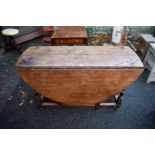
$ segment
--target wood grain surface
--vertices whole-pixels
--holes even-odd
[[[22,77],[24,81],[30,85],[33,89],[44,96],[67,105],[86,106],[91,106],[104,101],[125,89],[136,80],[143,71],[143,65],[138,57],[130,48],[126,47],[118,47],[90,46],[86,46],[66,47],[68,46],[53,47],[31,47],[26,50],[21,56],[18,61],[16,65],[17,74]]]
[[[61,27],[56,27],[56,28],[51,38],[51,45],[87,45],[87,33],[85,27],[81,26],[61,26],[63,27],[59,26]]]
[[[18,61],[15,67],[42,68],[94,68],[143,68],[143,65],[139,58],[129,47],[125,46],[117,46],[113,47],[107,46],[109,47],[103,46],[52,46],[32,46],[27,49],[21,56]]]
[[[61,38],[59,39],[66,38],[87,38],[87,33],[85,27],[79,26],[80,27],[76,26],[75,27],[73,26],[74,27],[68,26],[70,27],[65,26],[67,27],[57,27],[54,32],[51,38]]]

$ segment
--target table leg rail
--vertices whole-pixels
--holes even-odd
[[[114,102],[105,102],[97,103],[94,108],[95,108],[95,110],[99,109],[101,107],[110,107],[114,109],[114,110],[118,110],[116,109],[120,108],[121,105],[123,101],[123,97],[125,93],[125,91],[122,91],[122,92],[118,94],[113,97],[114,98]],[[40,103],[39,106],[42,110],[42,108],[51,107],[59,107],[61,108],[66,106],[66,105],[60,102],[55,101],[43,96],[44,95],[41,95],[37,93],[35,94],[38,96],[39,102]]]

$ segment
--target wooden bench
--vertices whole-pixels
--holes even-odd
[[[141,34],[140,36],[139,43],[137,48],[137,52],[142,61],[144,61],[146,55],[149,47],[149,43],[155,43],[155,38],[150,34]]]
[[[155,43],[150,43],[150,45],[145,58],[144,60],[144,64],[145,68],[146,68],[151,71],[150,72],[150,73],[147,80],[147,83],[154,82],[155,80]]]

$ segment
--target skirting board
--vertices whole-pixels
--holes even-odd
[[[21,36],[17,38],[15,38],[16,44],[19,44],[30,40],[36,38],[40,36],[42,36],[42,30],[41,30],[34,32]]]

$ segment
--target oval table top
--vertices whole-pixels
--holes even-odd
[[[103,46],[31,46],[21,55],[16,64],[16,67],[25,68],[110,68],[114,69],[125,68],[143,68],[143,64],[139,58],[133,50],[126,46],[107,46],[109,47]]]

